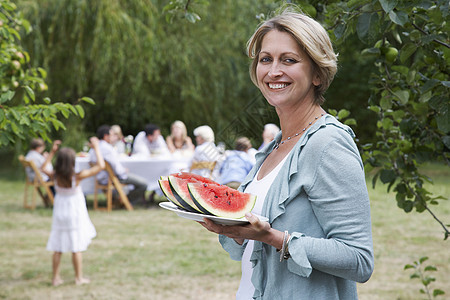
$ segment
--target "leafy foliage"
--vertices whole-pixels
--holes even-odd
[[[432,275],[427,275],[431,272],[437,271],[437,267],[430,265],[424,266],[424,262],[428,260],[428,257],[424,256],[426,257],[421,257],[418,261],[414,261],[414,263],[405,265],[404,268],[405,270],[410,269],[414,269],[414,273],[409,277],[412,279],[416,278],[420,280],[424,288],[420,289],[420,293],[427,295],[428,299],[434,299],[438,296],[446,294],[440,289],[430,290],[429,285],[436,280]]]
[[[65,125],[58,119],[62,116],[67,119],[71,115],[84,117],[85,112],[79,101],[94,104],[93,100],[87,97],[82,97],[74,105],[60,102],[52,103],[50,98],[45,97],[40,101],[40,95],[48,89],[45,80],[47,73],[43,68],[38,67],[34,68],[30,66],[30,56],[20,45],[22,34],[30,33],[32,29],[29,22],[18,14],[16,5],[9,0],[0,0],[0,87],[1,91],[0,102],[0,148],[13,144],[19,140],[26,140],[33,136],[39,136],[49,141],[49,133],[53,130],[66,129]]]
[[[377,1],[355,0],[346,2],[336,2],[324,7],[324,20],[333,31],[337,41],[345,43],[345,39],[355,33],[367,46],[360,54],[374,60],[374,68],[370,81],[372,92],[369,101],[369,109],[378,114],[376,141],[363,145],[363,157],[368,171],[375,170],[374,184],[379,180],[395,191],[398,206],[408,213],[414,209],[419,212],[428,211],[441,225],[444,230],[444,239],[448,238],[449,230],[431,211],[430,206],[445,198],[441,196],[434,197],[424,187],[424,182],[431,182],[431,179],[420,173],[419,168],[423,163],[437,159],[449,166],[450,131],[449,96],[448,65],[450,61],[448,17],[448,1],[411,1],[383,0]]]

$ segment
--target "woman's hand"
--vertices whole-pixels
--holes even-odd
[[[94,148],[98,146],[99,144],[99,139],[97,137],[93,136],[94,137],[90,137],[89,142],[89,147]]]
[[[198,222],[208,230],[215,233],[224,235],[230,238],[235,239],[238,244],[242,244],[245,239],[257,240],[262,242],[269,243],[272,229],[269,223],[260,221],[258,217],[248,212],[245,217],[246,217],[250,224],[246,225],[240,225],[228,226],[217,224],[207,218],[204,218],[204,222]]]

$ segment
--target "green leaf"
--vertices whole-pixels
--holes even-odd
[[[383,169],[380,174],[380,179],[384,184],[389,183],[395,181],[396,177],[396,173],[392,170]]]
[[[433,266],[426,266],[424,269],[424,271],[437,271],[437,268]]]
[[[421,264],[429,259],[429,257],[425,256],[423,258],[422,256],[419,260],[419,261]]]
[[[417,49],[417,46],[412,43],[407,43],[409,44],[405,44],[400,50],[400,62],[404,63]]]
[[[78,115],[82,118],[84,118],[85,114],[83,107],[80,105],[75,105],[76,110],[77,108]]]
[[[408,90],[400,90],[395,92],[394,91],[394,95],[399,99],[401,104],[406,105],[408,102],[410,95]]]
[[[377,35],[379,23],[379,19],[378,14],[374,12],[375,13],[362,13],[358,19],[356,28],[357,34],[360,40],[367,44],[372,42],[373,40],[374,42]]]
[[[404,266],[404,270],[409,269],[415,268],[416,267],[410,264],[408,264]]]
[[[440,295],[444,295],[445,293],[445,292],[439,289],[434,289],[433,292],[433,297],[439,296]]]
[[[88,103],[92,105],[95,105],[95,102],[92,98],[88,97],[82,97],[81,100]]]
[[[395,8],[398,2],[397,0],[379,0],[380,3],[383,9],[386,13],[388,13],[394,8]]]
[[[7,91],[2,94],[1,93],[0,100],[0,104],[4,103],[11,100],[14,97],[15,93],[16,92],[12,91],[9,90]]]
[[[33,101],[35,101],[35,95],[33,90],[28,86],[23,86],[23,87],[25,90],[29,98]]]
[[[338,116],[337,116],[339,120],[340,120],[344,119],[350,115],[350,112],[349,111],[345,109],[341,109],[338,113]]]
[[[389,17],[391,20],[393,22],[398,25],[403,26],[408,22],[408,16],[405,12],[401,11],[398,11],[396,12],[392,10],[389,13]]]

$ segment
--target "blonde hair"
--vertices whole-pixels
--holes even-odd
[[[110,131],[116,134],[119,138],[119,140],[123,139],[123,134],[120,126],[118,125],[113,125],[110,127]]]
[[[279,14],[264,22],[258,27],[247,43],[247,52],[252,61],[250,68],[250,76],[253,83],[258,87],[256,71],[259,60],[258,58],[261,50],[262,41],[267,33],[273,30],[289,33],[293,38],[312,60],[314,69],[320,80],[320,85],[315,87],[315,103],[322,104],[325,100],[323,95],[331,83],[337,71],[337,56],[334,51],[328,34],[324,28],[317,21],[295,10],[295,6],[291,5],[282,10]]]
[[[196,128],[195,128],[193,132],[195,136],[200,136],[206,142],[214,142],[215,140],[215,138],[213,130],[208,125],[204,125]]]
[[[182,121],[178,120],[177,120],[173,122],[171,126],[171,131],[173,130],[174,127],[177,127],[181,129],[182,131],[182,141],[184,142],[187,136],[187,129],[185,125]],[[171,133],[172,138],[173,138],[172,133],[172,131]]]

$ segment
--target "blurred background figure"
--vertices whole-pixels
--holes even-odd
[[[151,156],[160,155],[166,155],[170,153],[166,143],[164,139],[161,134],[159,126],[152,124],[146,124],[144,131],[139,132],[134,141],[133,148],[133,155]]]
[[[122,154],[126,154],[126,150],[124,138],[121,128],[119,125],[112,125],[110,129],[110,143],[117,152],[122,155]]]
[[[221,154],[218,150],[214,142],[215,138],[212,128],[207,125],[196,127],[193,132],[196,140],[196,145],[193,157],[191,161],[191,166],[193,162],[214,161],[219,161],[221,157]],[[218,168],[216,164],[216,168],[211,174],[209,170],[203,169],[192,170],[192,174],[193,173],[206,177],[217,178],[218,172]]]
[[[171,134],[166,137],[166,141],[169,151],[174,154],[180,154],[184,156],[192,156],[194,152],[195,148],[194,143],[193,145],[191,138],[187,134],[187,129],[185,125],[182,121],[176,120],[178,121],[173,122],[171,126]]]
[[[145,193],[147,189],[147,181],[139,176],[128,171],[122,164],[119,159],[119,154],[114,149],[110,143],[111,129],[109,125],[102,125],[97,130],[97,137],[99,140],[99,146],[100,152],[105,161],[109,163],[115,174],[121,183],[131,185],[135,188],[128,192],[128,198],[133,205],[143,203],[145,203]],[[108,177],[108,173],[102,169],[96,176],[100,184],[106,184]],[[94,149],[89,150],[90,162],[95,163],[98,161]]]
[[[55,140],[52,146],[53,151],[49,154],[48,152],[44,152],[45,148],[45,141],[41,138],[33,138],[30,143],[30,151],[26,154],[25,159],[29,161],[33,161],[35,165],[40,171],[43,181],[49,181],[50,179],[49,174],[53,172],[53,166],[51,162],[43,166],[47,158],[52,159],[54,153],[61,143],[61,140]],[[31,168],[27,167],[26,170],[26,174],[29,180],[33,181],[35,176],[34,172]],[[51,204],[48,195],[43,194],[39,188],[38,191],[40,193],[44,200],[45,205],[48,206]],[[50,186],[52,193],[55,194],[54,186]]]
[[[227,151],[226,158],[222,164],[220,170],[220,176],[218,180],[219,183],[226,185],[232,188],[237,189],[245,178],[252,168],[254,164],[254,159],[250,156],[248,152],[252,147],[250,140],[246,137],[240,137],[235,141],[235,145],[234,150]]]
[[[273,140],[280,130],[278,126],[274,124],[270,123],[269,123],[265,125],[264,124],[264,129],[262,134],[263,142],[259,148],[258,147],[258,151],[262,150],[265,146]]]

